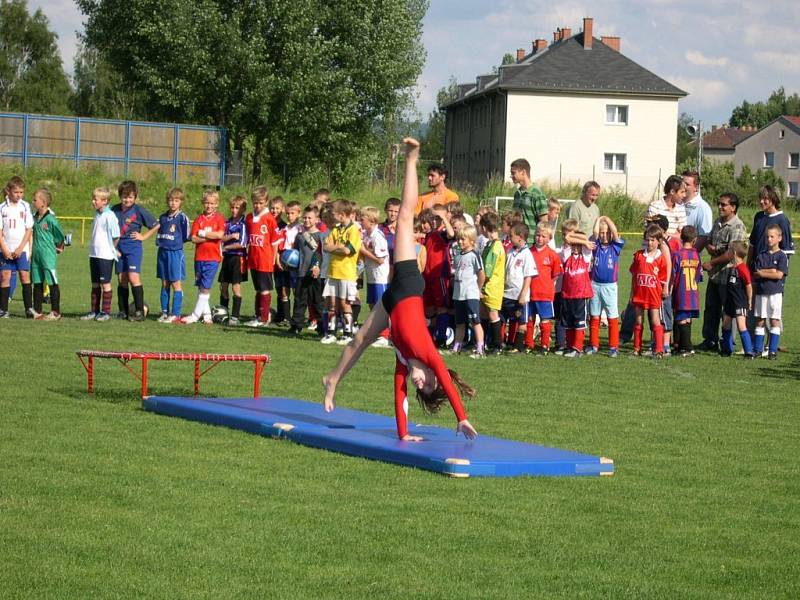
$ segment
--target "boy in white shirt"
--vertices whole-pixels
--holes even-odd
[[[388,286],[389,280],[390,266],[388,242],[379,225],[379,212],[377,208],[369,206],[361,209],[362,244],[360,254],[364,261],[367,283],[367,302],[371,310],[381,299]],[[381,335],[372,345],[376,347],[389,347],[388,330],[384,330]]]
[[[102,322],[110,320],[112,293],[111,283],[113,275],[113,267],[119,256],[116,245],[120,235],[118,219],[108,206],[111,194],[108,188],[102,187],[93,190],[92,204],[96,211],[93,224],[89,248],[89,258],[92,287],[91,296],[91,310],[80,320],[94,320]]]
[[[523,223],[517,223],[510,229],[510,239],[512,246],[507,252],[504,290],[501,314],[508,327],[508,337],[507,352],[512,353],[519,353],[525,350],[525,335],[529,318],[530,283],[533,278],[538,276],[536,265],[527,243],[529,228]]]
[[[24,307],[26,316],[32,319],[35,315],[32,305],[32,288],[30,277],[31,240],[34,222],[30,205],[23,199],[25,187],[24,179],[14,175],[9,181],[4,190],[5,201],[0,205],[0,253],[0,271],[2,275],[0,282],[0,318],[7,318],[12,273],[17,272],[22,283]]]

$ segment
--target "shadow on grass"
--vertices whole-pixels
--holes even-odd
[[[795,356],[790,361],[786,360],[768,361],[761,359],[769,365],[758,370],[759,375],[772,379],[792,379],[800,381],[800,356]]]
[[[85,387],[65,389],[61,388],[47,390],[55,394],[61,394],[76,400],[116,404],[125,404],[131,402],[141,402],[140,392],[132,381],[131,389],[97,389],[92,393],[88,393]],[[159,396],[192,397],[191,391],[185,387],[172,387],[150,386],[149,395]],[[217,394],[209,393],[201,393],[199,397],[206,398],[217,398]]]

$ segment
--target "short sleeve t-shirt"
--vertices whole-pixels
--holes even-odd
[[[478,274],[483,268],[483,263],[481,257],[474,249],[468,252],[457,254],[454,259],[453,270],[454,277],[453,282],[453,300],[463,300],[474,299],[476,300],[480,298],[480,291],[478,285]]]
[[[223,233],[225,229],[225,220],[223,216],[217,212],[209,216],[202,214],[192,223],[192,236],[200,236],[201,231],[206,235],[213,232],[218,232]],[[221,261],[221,242],[218,238],[201,242],[196,244],[195,255],[195,261],[212,261],[217,262]]]
[[[666,258],[659,249],[652,255],[648,255],[646,251],[641,250],[636,252],[630,270],[632,277],[632,302],[637,305],[649,308],[660,307],[662,302],[662,287],[667,284],[667,265]]]
[[[117,204],[111,209],[118,219],[120,234],[118,245],[119,250],[124,253],[137,250],[141,247],[142,242],[131,237],[135,233],[140,233],[143,227],[150,229],[156,225],[157,221],[149,211],[138,204],[134,204],[126,210],[123,208],[122,204]]]
[[[506,273],[503,297],[518,300],[524,284],[524,278],[529,277],[534,278],[538,276],[538,272],[530,250],[526,245],[519,248],[512,247],[507,254],[506,259]],[[523,303],[529,301],[529,293],[528,296],[520,299]]]
[[[363,238],[363,244],[365,248],[374,254],[377,258],[383,258],[383,262],[379,264],[369,259],[365,258],[365,270],[368,284],[388,284],[389,273],[390,271],[389,250],[387,240],[379,227],[374,227],[372,233],[368,234],[364,231]]]
[[[273,246],[279,239],[276,220],[269,211],[265,210],[259,215],[248,214],[245,220],[248,238],[247,257],[248,267],[253,270],[263,272],[274,272],[275,250]]]
[[[24,238],[27,231],[33,228],[34,221],[30,206],[25,200],[20,200],[14,204],[7,200],[0,207],[0,227],[2,227],[2,233],[6,246],[13,250],[17,248]],[[26,248],[29,258],[31,250],[30,243]]]
[[[191,226],[188,218],[181,210],[173,214],[166,212],[159,216],[159,227],[156,237],[156,247],[168,250],[179,250],[183,248],[183,244],[187,242],[191,237]]]
[[[562,286],[561,292],[564,299],[584,299],[591,298],[593,294],[590,275],[592,255],[591,251],[583,247],[580,253],[571,252],[563,262],[562,267],[563,271]]]
[[[555,280],[562,274],[562,261],[558,254],[548,245],[541,248],[532,247],[531,251],[539,276],[531,280],[531,301],[542,302],[553,302],[555,293]]]
[[[681,248],[672,254],[673,305],[676,310],[689,311],[700,310],[698,284],[702,279],[702,272],[699,254],[694,248]]]
[[[547,199],[544,192],[531,182],[530,188],[524,190],[520,188],[515,191],[513,202],[513,208],[522,212],[524,223],[529,227],[528,244],[533,244],[535,240],[535,234],[536,226],[541,216],[547,213]]]
[[[231,235],[235,235],[236,239],[231,239],[223,243],[223,256],[238,256],[242,257],[246,256],[247,236],[247,232],[244,217],[235,219],[227,219],[225,226],[225,237]],[[239,245],[243,247],[230,250],[224,248],[229,245]]]
[[[118,219],[107,205],[102,211],[96,212],[93,222],[92,233],[89,249],[89,257],[96,258],[107,260],[116,260],[117,256],[114,240],[120,236]]]
[[[624,245],[625,241],[621,239],[607,244],[597,243],[593,252],[593,263],[591,273],[592,281],[603,284],[610,283],[616,283],[618,280],[618,271],[620,254]]]
[[[762,269],[775,269],[783,273],[783,277],[777,280],[771,279],[754,278],[755,286],[754,293],[760,295],[769,295],[783,293],[785,280],[788,273],[788,258],[783,251],[779,250],[773,253],[767,251],[758,255],[755,262],[754,271]]]
[[[347,246],[351,253],[346,256],[342,254],[331,253],[328,274],[328,278],[346,281],[357,281],[357,266],[361,244],[361,233],[355,223],[352,222],[345,225],[341,224],[334,227],[330,234],[330,239],[333,244]]]

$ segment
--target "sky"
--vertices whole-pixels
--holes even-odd
[[[551,41],[556,27],[571,27],[574,35],[581,31],[584,16],[594,18],[594,37],[609,35],[621,37],[621,53],[690,94],[680,102],[680,111],[689,113],[707,127],[727,122],[733,108],[744,100],[765,100],[773,90],[781,86],[789,93],[800,92],[800,56],[796,26],[800,18],[800,2],[792,0],[597,0],[590,2],[571,0],[432,0],[424,22],[423,42],[427,53],[426,64],[417,83],[417,106],[423,117],[433,110],[437,91],[454,76],[460,83],[472,83],[477,75],[491,72],[506,53],[516,54],[517,47],[529,52],[533,39],[542,38]],[[59,46],[67,73],[72,71],[78,32],[82,30],[82,16],[72,0],[28,0],[31,10],[41,8],[59,38]]]

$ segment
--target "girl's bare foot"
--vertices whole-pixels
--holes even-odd
[[[322,384],[324,389],[324,408],[326,412],[332,412],[335,407],[335,399],[336,383],[330,375],[325,375],[322,380]]]

